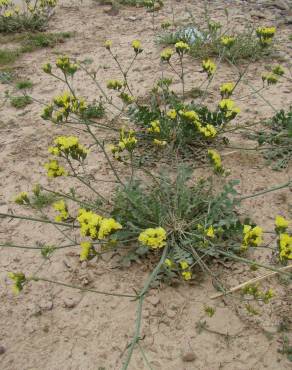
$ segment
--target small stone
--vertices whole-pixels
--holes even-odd
[[[66,308],[70,308],[70,309],[74,308],[77,304],[77,301],[72,298],[65,298],[64,301],[64,305]]]
[[[133,21],[133,22],[137,20],[137,17],[133,16],[131,16],[126,19],[132,21]]]
[[[195,353],[191,352],[187,352],[183,354],[182,357],[183,362],[192,362],[196,360],[196,356]]]
[[[39,304],[40,308],[44,311],[48,311],[52,310],[53,306],[53,303],[54,302],[50,301],[41,300]]]
[[[148,299],[148,300],[153,306],[157,306],[160,302],[160,298],[156,295],[152,295],[154,296],[150,296]]]
[[[0,345],[0,355],[4,354],[6,352],[6,348],[2,345]]]
[[[177,314],[176,311],[169,309],[167,309],[166,314],[169,318],[174,318],[176,315]]]

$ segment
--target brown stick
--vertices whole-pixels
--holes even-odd
[[[236,286],[225,292],[223,292],[217,293],[211,296],[210,295],[210,299],[215,299],[222,296],[232,293],[239,290],[247,285],[258,282],[265,279],[273,276],[277,274],[282,271],[284,271],[292,268],[292,264],[289,265],[279,269],[279,272],[272,272],[266,274],[249,280]]]

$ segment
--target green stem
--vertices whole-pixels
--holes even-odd
[[[67,287],[74,289],[81,290],[79,291],[91,292],[103,295],[120,297],[133,298],[137,298],[137,296],[136,295],[124,294],[117,293],[113,293],[102,291],[97,290],[88,288],[85,288],[69,284],[61,282],[48,279],[40,277],[34,276],[30,279],[36,281],[42,281],[50,283]]]
[[[273,187],[269,189],[264,190],[260,192],[245,196],[237,198],[238,201],[240,201],[251,198],[255,197],[271,192],[285,188],[291,186],[292,182],[292,181],[290,181],[286,183],[278,186]]]
[[[33,221],[43,223],[51,224],[55,225],[68,227],[73,228],[80,228],[78,225],[68,224],[54,221],[45,219],[40,219],[32,217],[27,216],[13,215],[15,214],[0,213],[0,217],[7,218],[23,219],[24,220]]]

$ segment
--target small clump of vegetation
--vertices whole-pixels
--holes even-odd
[[[26,0],[21,2],[20,6],[11,0],[0,0],[0,33],[9,33],[27,31],[42,31],[46,27],[48,20],[52,13],[52,11],[56,5],[56,0]]]
[[[26,95],[22,96],[15,96],[10,98],[10,104],[14,107],[18,109],[22,109],[26,107],[28,105],[32,103],[32,98],[30,96]]]
[[[16,83],[16,85],[17,89],[21,90],[26,89],[31,89],[33,85],[33,83],[29,80],[21,80]]]

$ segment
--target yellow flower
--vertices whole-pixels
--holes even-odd
[[[199,121],[199,117],[197,113],[194,111],[181,111],[183,110],[179,111],[180,116],[186,119],[194,122]]]
[[[177,117],[177,113],[175,109],[171,109],[166,113],[167,117],[169,117],[171,119],[175,119]]]
[[[144,50],[141,47],[141,42],[139,40],[135,40],[132,42],[132,46],[136,54],[138,54],[142,52]]]
[[[102,240],[112,233],[120,229],[122,229],[122,225],[114,220],[113,218],[103,218],[100,224],[100,226],[98,234],[98,239]]]
[[[56,160],[50,160],[48,164],[47,162],[44,166],[44,167],[47,171],[47,176],[53,178],[61,176],[67,176],[67,173],[63,167],[58,164],[60,163]]]
[[[14,198],[14,202],[19,205],[23,205],[27,204],[26,205],[30,203],[29,196],[28,198],[28,193],[26,192],[22,192],[20,193]]]
[[[182,270],[184,270],[188,268],[189,267],[189,263],[188,265],[187,261],[180,261],[180,266]]]
[[[107,82],[107,88],[110,89],[115,90],[119,90],[123,87],[123,83],[121,81],[112,79]]]
[[[207,126],[202,126],[200,122],[196,122],[196,126],[199,132],[205,136],[207,138],[212,138],[216,136],[217,135],[217,131],[215,127],[213,125],[209,124],[205,125]]]
[[[182,274],[183,279],[187,281],[191,279],[192,277],[192,273],[189,271],[183,271]]]
[[[236,108],[234,101],[230,99],[222,99],[219,104],[219,107],[222,112],[224,112],[226,118],[234,118],[239,112],[240,114],[240,110],[237,106]]]
[[[137,140],[135,136],[135,132],[133,130],[125,131],[125,129],[123,127],[120,132],[120,140],[118,145],[119,149],[120,152],[126,149],[127,150],[130,152],[133,151],[137,143]]]
[[[209,238],[214,238],[215,236],[215,231],[213,226],[211,225],[206,231],[206,236],[211,237]]]
[[[243,240],[241,248],[242,250],[246,250],[249,246],[256,247],[262,244],[262,239],[263,229],[258,226],[253,227],[249,225],[244,225],[243,234]]]
[[[104,46],[107,50],[111,50],[110,49],[112,45],[112,41],[110,40],[106,40],[104,44]]]
[[[272,72],[274,74],[279,76],[283,76],[285,73],[285,72],[281,65],[277,65],[273,67]]]
[[[23,286],[26,281],[26,277],[25,276],[22,272],[18,273],[14,273],[10,272],[9,274],[8,272],[8,276],[14,283],[13,288],[12,288],[14,293],[17,294],[23,289]]]
[[[59,222],[67,220],[69,217],[68,209],[66,204],[63,199],[59,201],[54,203],[53,206],[54,209],[60,213],[56,216],[55,217],[55,221]]]
[[[279,241],[280,259],[281,260],[291,260],[292,258],[292,236],[286,233],[282,233],[284,234],[280,234]]]
[[[74,75],[78,68],[77,64],[71,63],[71,62],[68,56],[62,56],[58,58],[57,57],[56,64],[57,68],[61,69],[66,75],[66,73],[72,76]]]
[[[225,83],[221,85],[220,90],[222,97],[227,97],[231,96],[235,86],[235,83],[231,82],[227,82],[229,83]]]
[[[92,244],[89,242],[81,242],[80,244],[81,248],[80,257],[80,261],[84,261],[88,259],[89,256],[92,249]]]
[[[171,48],[167,48],[163,50],[160,55],[162,61],[166,61],[168,62],[172,56],[174,52]]]
[[[159,120],[157,120],[150,122],[150,126],[152,126],[146,130],[150,133],[160,133],[160,124]]]
[[[276,84],[279,80],[278,75],[277,75],[273,73],[265,73],[267,74],[263,74],[262,77],[263,82],[267,81],[267,84],[270,85]]]
[[[153,144],[154,144],[158,146],[164,146],[168,143],[166,141],[162,140],[155,139],[153,140]]]
[[[168,258],[166,258],[164,262],[167,267],[171,268],[173,266],[173,262]]]
[[[290,221],[285,219],[285,218],[279,215],[277,215],[275,219],[275,228],[277,232],[282,232],[286,230],[289,227]]]
[[[219,153],[215,150],[211,149],[208,150],[208,155],[213,166],[215,171],[220,173],[224,171],[222,164],[221,158]]]
[[[77,218],[77,219],[80,224],[80,232],[82,236],[89,236],[93,239],[97,239],[98,235],[98,231],[101,224],[103,217],[91,211],[87,211],[84,209],[79,209],[79,214]]]
[[[180,55],[182,55],[190,50],[190,47],[186,42],[180,41],[176,43],[175,44],[176,52]]]
[[[138,239],[140,243],[149,247],[153,249],[160,248],[164,247],[166,244],[166,232],[162,227],[158,227],[156,228],[149,228],[140,233],[139,237]]]
[[[69,158],[69,155],[72,159],[79,160],[84,160],[88,154],[88,150],[83,147],[79,142],[79,141],[78,137],[72,136],[58,136],[54,141],[54,142],[56,146],[54,147],[49,147],[49,152],[54,155],[59,156],[62,154]]]
[[[235,37],[231,36],[222,36],[220,40],[222,45],[228,47],[226,48],[230,48],[233,45],[235,41]]]
[[[203,70],[208,74],[208,77],[210,77],[215,73],[217,68],[215,63],[211,60],[209,59],[205,59],[207,60],[203,60],[202,65]]]

